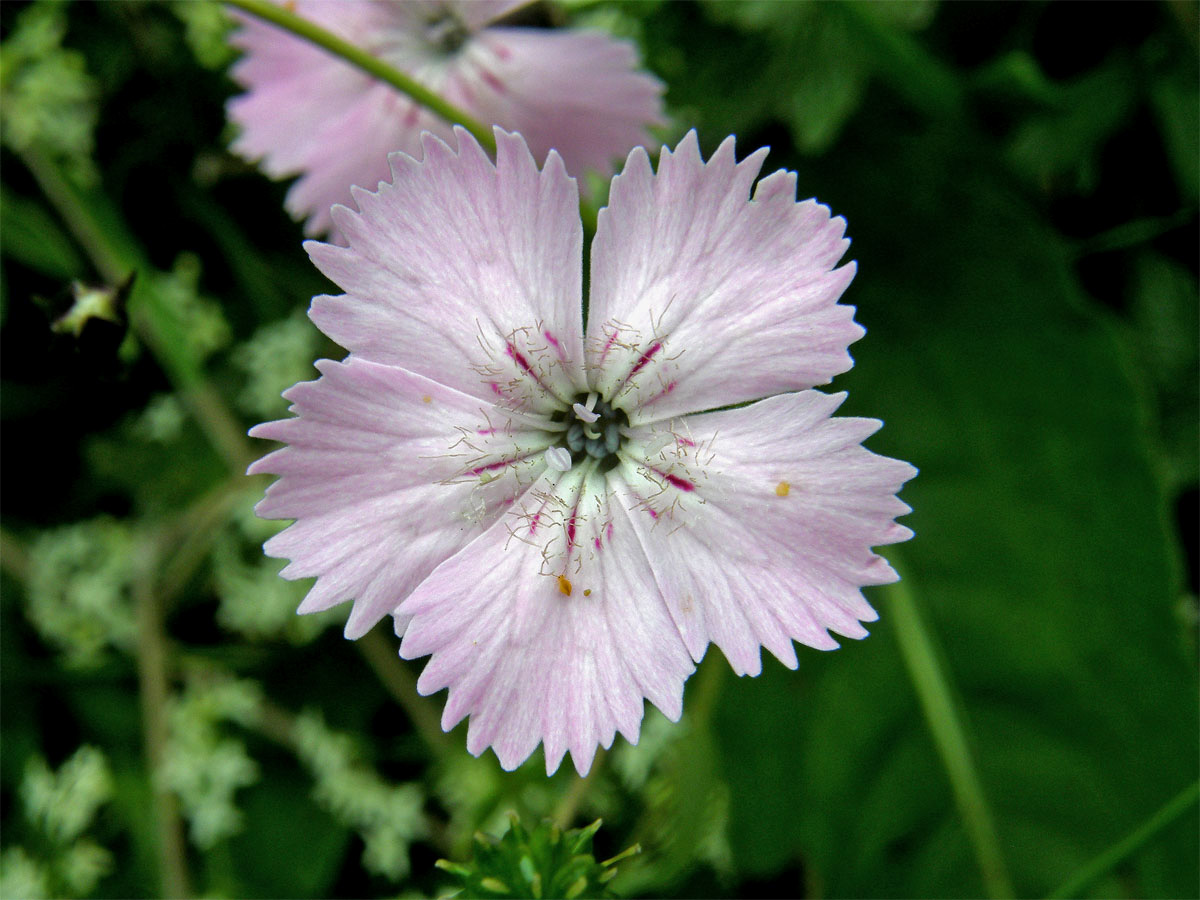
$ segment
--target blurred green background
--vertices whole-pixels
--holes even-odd
[[[768,660],[761,678],[737,679],[714,650],[688,685],[681,724],[649,711],[639,747],[619,741],[584,781],[566,767],[547,780],[539,753],[513,775],[436,727],[442,699],[415,696],[419,663],[399,662],[387,623],[356,645],[341,639],[342,611],[301,619],[292,614],[307,585],[284,582],[258,547],[277,528],[250,513],[265,482],[240,475],[257,448],[243,430],[285,412],[280,390],[315,376],[312,359],[342,356],[302,316],[310,297],[328,287],[307,261],[277,185],[229,154],[224,13],[210,3],[4,4],[0,12],[3,479],[0,796],[0,896],[133,897],[181,894],[228,897],[433,896],[453,886],[435,859],[469,860],[474,830],[503,833],[511,809],[531,828],[545,816],[576,827],[603,816],[594,844],[598,860],[640,843],[610,887],[622,896],[858,897],[1013,896],[1197,897],[1197,405],[1198,9],[1195,2],[825,3],[576,2],[526,10],[534,24],[595,26],[635,40],[667,88],[668,142],[695,126],[707,153],[732,132],[742,154],[769,144],[767,169],[794,168],[801,188],[847,218],[859,272],[846,297],[869,333],[853,350],[858,365],[832,386],[851,393],[843,411],[886,421],[869,446],[921,468],[904,493],[916,539],[886,553],[905,576],[900,586],[867,592],[882,616],[871,637],[830,654],[804,651],[798,673]],[[61,318],[82,295],[116,321]],[[128,297],[70,289],[72,281],[111,289],[136,272]],[[1093,878],[1072,878],[1114,847]]]

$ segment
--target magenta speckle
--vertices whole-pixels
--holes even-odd
[[[560,345],[558,340],[548,331],[544,331],[543,334],[544,338],[556,349],[560,349]]]
[[[695,489],[695,485],[691,482],[685,479],[650,466],[650,470],[654,472],[661,477],[667,482],[678,489],[689,493]]]
[[[491,382],[490,385],[494,393],[500,396],[504,396],[504,393],[500,386],[497,382]]]
[[[533,515],[530,521],[529,532],[532,536],[536,531],[537,527],[540,517],[540,512]]]
[[[506,346],[508,354],[527,374],[534,375],[532,367],[523,355],[510,343]]]
[[[686,492],[690,492],[694,490],[694,485],[688,481],[671,474],[664,475],[666,481],[675,487]]]
[[[497,93],[502,94],[506,92],[506,88],[499,78],[489,71],[483,70],[480,73],[482,80]]]
[[[600,537],[595,537],[593,542],[595,549],[600,550],[602,545]]]
[[[662,342],[655,342],[647,351],[643,353],[630,372],[629,378],[631,378],[648,363],[653,356],[662,348]]]
[[[601,352],[600,359],[600,364],[602,365],[614,343],[616,342],[617,334],[613,332],[608,338]]]
[[[658,516],[658,512],[652,508],[648,508],[647,511],[651,518],[657,520]]]
[[[507,466],[510,462],[510,460],[501,460],[496,462],[490,463],[470,470],[472,475],[478,475],[488,471],[492,471]]]
[[[611,543],[613,535],[613,525],[610,521],[606,528],[606,539]]]

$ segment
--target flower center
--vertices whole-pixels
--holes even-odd
[[[433,47],[442,54],[451,55],[460,49],[466,42],[470,35],[465,23],[449,9],[443,8],[435,15],[427,20],[425,26],[425,38],[429,45]]]
[[[564,471],[588,459],[594,460],[600,473],[611,471],[619,462],[618,452],[623,442],[623,430],[628,428],[629,420],[624,410],[614,407],[596,393],[579,393],[570,408],[559,410],[551,415],[551,421],[566,425],[562,440],[548,452],[547,459],[549,464]]]

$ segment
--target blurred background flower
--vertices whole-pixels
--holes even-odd
[[[607,174],[612,163],[649,138],[648,126],[662,124],[661,83],[638,68],[635,45],[598,31],[520,27],[523,0],[302,0],[287,7],[408,75],[478,120],[522,132],[540,163],[551,148],[557,149],[573,176],[595,169]],[[391,179],[386,156],[397,150],[419,155],[419,135],[426,130],[451,139],[450,125],[399,92],[298,37],[248,15],[238,15],[242,25],[230,39],[243,53],[230,75],[248,90],[228,103],[229,116],[240,128],[232,148],[276,179],[299,175],[284,201],[294,217],[306,220],[307,234],[323,234],[334,229],[328,210],[335,203],[351,204],[350,185],[371,189]]]

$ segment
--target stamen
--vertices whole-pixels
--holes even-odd
[[[617,457],[624,438],[630,437],[627,414],[619,408],[615,409],[595,391],[577,394],[569,409],[561,409],[551,416],[551,421],[562,423],[562,427],[566,429],[565,439],[558,443],[559,447],[569,451],[575,464],[588,460],[597,461],[607,471],[618,463]]]
[[[594,393],[589,395],[590,407],[577,402],[573,404],[572,409],[578,419],[589,424],[596,422],[600,418],[600,414],[593,411],[594,404],[594,400],[598,395]]]
[[[552,469],[562,472],[568,472],[571,468],[571,453],[566,447],[550,447],[546,449],[544,456],[547,466]]]

